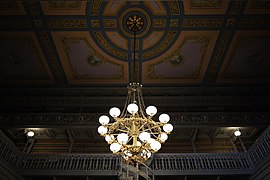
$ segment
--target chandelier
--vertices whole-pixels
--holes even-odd
[[[142,94],[142,85],[136,82],[132,82],[127,87],[128,91],[127,98],[122,113],[118,107],[112,107],[109,111],[110,116],[113,118],[113,122],[110,122],[110,118],[106,115],[102,115],[98,118],[101,125],[98,127],[98,131],[102,137],[103,136],[110,146],[110,150],[115,154],[120,154],[127,162],[132,163],[142,163],[148,159],[161,148],[161,143],[164,143],[168,138],[168,134],[173,130],[173,126],[168,123],[170,119],[169,115],[164,113],[159,115],[159,121],[153,120],[153,116],[157,113],[157,109],[155,106],[151,105],[146,108],[144,102]],[[129,17],[126,24],[128,28],[134,32],[133,54],[134,62],[134,77],[135,75],[135,52],[136,32],[142,28],[143,24],[143,20],[137,15],[134,15]]]

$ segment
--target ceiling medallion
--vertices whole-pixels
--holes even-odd
[[[133,38],[134,30],[129,28],[131,24],[127,24],[128,22],[130,23],[143,23],[141,27],[141,28],[136,31],[136,36],[140,38],[141,37],[145,36],[146,34],[150,33],[151,27],[151,21],[152,23],[150,16],[147,11],[139,7],[130,7],[132,8],[128,8],[122,12],[121,13],[119,16],[118,22],[119,24],[120,30],[123,34],[125,36],[129,38]],[[134,16],[135,14],[136,18],[137,19],[135,20],[133,16]],[[137,20],[140,19],[138,22],[136,21]],[[131,17],[131,21],[130,19]]]
[[[126,24],[128,28],[129,29],[134,32],[136,32],[142,29],[144,22],[143,24],[143,20],[140,16],[134,15],[129,17],[128,18],[127,22]]]
[[[122,155],[126,162],[133,164],[142,163],[148,159],[161,148],[161,143],[164,143],[168,139],[168,135],[173,130],[173,126],[169,122],[170,118],[168,114],[160,114],[159,118],[159,122],[154,120],[153,116],[157,113],[157,109],[155,106],[151,105],[146,108],[144,102],[142,94],[142,85],[136,81],[136,74],[134,68],[133,75],[134,82],[130,83],[127,88],[128,90],[126,102],[122,113],[118,107],[113,107],[108,111],[113,120],[105,114],[99,117],[100,126],[98,127],[98,131],[110,145],[110,149],[113,153]],[[128,17],[126,24],[130,30],[132,30],[134,34],[134,41],[136,40],[136,32],[143,28],[144,23],[139,15],[135,14]],[[134,43],[133,54],[134,55],[133,60],[135,66],[135,54],[136,48]]]

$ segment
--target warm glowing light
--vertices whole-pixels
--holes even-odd
[[[147,142],[151,137],[149,133],[147,132],[142,132],[141,134],[140,132],[139,139],[143,142]]]
[[[169,115],[167,114],[161,114],[159,117],[159,121],[162,123],[168,123],[170,119]]]
[[[122,146],[118,143],[112,143],[110,146],[110,150],[115,153],[119,151],[120,151],[121,147]]]
[[[33,137],[35,133],[32,131],[28,131],[27,134],[28,137]]]
[[[239,136],[241,135],[241,131],[240,130],[236,130],[234,133],[234,135],[238,137]]]
[[[138,112],[138,105],[134,103],[132,103],[127,106],[127,110],[129,113],[134,114],[137,112]]]
[[[121,144],[126,144],[128,140],[128,138],[129,138],[127,134],[123,133],[119,134],[118,133],[117,139],[120,145]]]
[[[108,116],[104,115],[103,115],[101,116],[100,116],[99,120],[100,124],[104,125],[108,124],[110,120]]]
[[[161,146],[160,142],[159,142],[155,140],[152,142],[151,142],[150,146],[152,150],[157,151],[161,148]]]
[[[165,133],[161,133],[159,136],[159,140],[162,142],[164,142],[168,139],[168,135]]]
[[[106,134],[105,139],[109,144],[113,142],[115,140],[113,135],[107,135]]]
[[[168,123],[169,124],[165,124],[163,127],[163,129],[166,133],[170,133],[173,129],[173,126],[172,125]]]
[[[110,109],[109,114],[113,117],[118,117],[119,116],[121,112],[119,108],[115,107],[114,107]]]
[[[150,116],[154,116],[157,112],[157,108],[154,106],[148,106],[146,109],[146,113]]]
[[[99,126],[98,131],[101,135],[105,135],[107,133],[108,129],[107,127],[103,126]]]

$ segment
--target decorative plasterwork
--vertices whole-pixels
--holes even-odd
[[[54,29],[55,28],[59,29],[59,28],[63,29],[70,28],[76,28],[78,29],[87,28],[87,20],[85,19],[62,19],[56,18],[58,19],[48,19],[47,22],[47,27],[50,28]]]
[[[170,112],[171,122],[176,126],[184,126],[207,127],[211,126],[216,127],[232,127],[257,126],[266,127],[269,123],[269,113],[265,112],[258,113],[252,112],[216,112],[206,112],[202,113],[200,112],[174,113]],[[99,124],[97,120],[100,115],[99,113],[17,113],[12,113],[6,114],[2,113],[0,116],[0,122],[2,126],[7,127],[12,127],[20,125],[20,127],[39,127],[43,128],[50,127],[57,127],[70,126],[75,127],[96,126]]]
[[[166,15],[167,12],[166,9],[162,3],[162,1],[160,0],[156,0],[158,1],[145,1],[144,4],[146,7],[150,9],[154,16],[155,15]]]
[[[99,49],[90,36],[88,32],[53,32],[52,35],[56,45],[58,52],[68,80],[72,84],[86,84],[93,83],[91,84],[110,83],[124,83],[124,84],[128,82],[127,63],[119,61],[109,56]]]
[[[110,0],[106,5],[104,10],[103,15],[108,16],[116,16],[119,11],[122,7],[126,5],[126,1],[122,0],[123,1],[114,1]],[[95,7],[99,8],[98,7],[97,4]],[[93,9],[95,8],[90,8]],[[94,6],[94,3],[93,4]]]
[[[44,14],[47,15],[85,15],[86,13],[86,5],[87,1],[41,1],[40,3]]]
[[[245,8],[244,13],[245,14],[269,14],[270,12],[270,4],[269,0],[248,0],[248,1]]]
[[[155,31],[151,33],[147,38],[143,39],[142,43],[142,47],[143,49],[147,49],[154,46],[158,41],[160,41],[164,34],[164,31]]]
[[[122,35],[115,31],[113,32],[107,31],[105,32],[108,38],[115,44],[116,44],[123,49],[127,50],[128,48],[128,42],[126,38],[125,37],[124,39]]]
[[[270,52],[270,31],[237,31],[234,36],[232,42],[218,76],[217,82],[221,83],[251,83],[249,82],[258,83],[265,83],[269,82],[270,72],[269,52]]]
[[[229,1],[219,0],[185,0],[184,2],[183,0],[185,14],[189,15],[196,14],[225,14],[226,12]]]
[[[4,1],[0,2],[0,15],[24,15],[26,14],[23,6],[23,2],[17,1]]]
[[[183,31],[180,36],[177,40],[175,44],[168,50],[162,56],[158,57],[152,61],[144,62],[142,71],[143,75],[143,83],[198,83],[202,82],[213,49],[217,38],[218,32],[214,31],[193,31],[191,32],[187,31]]]
[[[50,71],[42,50],[34,33],[32,32],[1,32],[0,39],[1,52],[0,57],[1,61],[0,62],[0,76],[4,83],[15,83],[38,84],[50,84],[54,82],[52,75]]]

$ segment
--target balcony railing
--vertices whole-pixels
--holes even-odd
[[[118,171],[119,171],[121,162],[121,158],[117,156],[109,154],[75,154],[53,155],[48,155],[44,154],[40,155],[34,155],[22,154],[18,157],[20,157],[21,163],[17,167],[20,173],[24,175],[46,175],[49,171],[50,175],[117,175]]]
[[[270,154],[270,126],[256,141],[252,147],[246,153],[204,153],[170,154],[156,154],[153,158],[150,167],[154,175],[211,175],[234,174],[252,174],[255,170]],[[16,168],[21,175],[89,175],[87,176],[96,175],[117,175],[122,169],[122,162],[121,157],[111,154],[63,154],[59,155],[45,154],[40,155],[38,154],[28,154],[20,153],[14,144],[0,131],[0,157],[6,161],[12,166]]]
[[[155,155],[153,160],[150,166],[155,175],[182,175],[180,174],[189,175],[198,175],[207,174],[211,175],[216,174],[249,174],[252,172],[253,166],[252,162],[249,159],[247,153],[226,153],[222,154],[210,153],[196,153],[192,154],[159,154]]]

